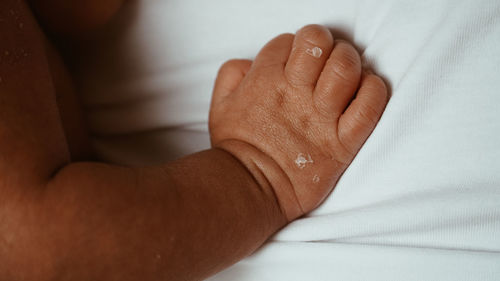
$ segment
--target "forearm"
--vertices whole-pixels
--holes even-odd
[[[228,153],[216,148],[186,157],[165,166],[135,169],[92,163],[72,164],[61,170],[38,197],[36,208],[31,210],[31,221],[26,223],[40,234],[23,242],[27,245],[40,245],[25,253],[28,259],[40,258],[42,254],[51,258],[48,276],[74,280],[200,280],[232,264],[251,253],[286,222],[272,191],[258,184],[244,166]]]

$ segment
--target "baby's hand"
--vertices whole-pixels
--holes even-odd
[[[228,151],[242,162],[253,175],[259,184],[271,186],[286,217],[290,221],[314,209],[330,193],[341,175],[348,166],[376,125],[388,101],[388,93],[382,80],[376,75],[363,73],[359,54],[349,43],[334,40],[326,27],[311,24],[298,31],[296,35],[283,34],[270,41],[260,52],[253,63],[246,60],[232,60],[223,65],[216,82],[211,108],[209,124],[212,146]]]

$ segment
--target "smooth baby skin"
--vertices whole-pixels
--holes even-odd
[[[283,35],[272,41],[261,51],[253,64],[247,61],[231,61],[222,68],[216,84],[210,119],[213,148],[166,164],[152,167],[133,168],[81,160],[87,159],[84,131],[75,110],[75,100],[71,96],[71,82],[61,62],[50,46],[25,1],[2,0],[0,7],[0,140],[0,280],[201,280],[248,256],[286,223],[313,208],[326,196],[375,125],[386,103],[386,91],[380,79],[373,75],[360,76],[359,56],[347,43],[334,43],[324,27],[310,26],[300,30],[297,35]],[[53,33],[75,38],[81,31],[96,28],[109,17],[115,9],[118,2],[110,0],[108,8],[105,1],[95,1],[95,6],[75,10],[84,15],[53,18],[44,2],[32,3],[44,25]],[[64,1],[50,1],[53,10],[64,10]],[[322,56],[316,57],[319,52],[307,51],[313,45],[322,48]],[[304,168],[296,166],[297,153],[303,153],[305,161],[298,161]],[[316,184],[312,180],[316,174],[320,178]],[[356,90],[356,97],[345,110]],[[61,27],[68,20],[77,21]],[[91,20],[85,22],[87,11]]]

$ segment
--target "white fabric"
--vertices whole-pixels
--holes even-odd
[[[145,0],[128,4],[114,23],[88,53],[79,69],[91,129],[96,136],[93,141],[104,159],[118,163],[135,164],[157,163],[209,147],[206,125],[212,85],[218,68],[228,58],[252,58],[267,41],[279,33],[291,32],[308,23],[320,23],[331,27],[334,35],[353,41],[363,55],[364,61],[387,80],[393,95],[378,126],[341,179],[334,191],[319,208],[307,216],[292,223],[274,236],[262,249],[209,280],[348,280],[500,280],[500,58],[500,0],[467,1],[377,1],[323,0],[301,1],[280,0],[212,1],[180,0]]]

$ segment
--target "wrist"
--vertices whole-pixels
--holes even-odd
[[[247,169],[266,196],[274,201],[286,222],[290,222],[304,214],[294,190],[292,183],[289,177],[274,159],[254,146],[242,141],[230,139],[231,140],[225,140],[217,144],[216,148],[221,149],[227,152],[237,159]]]

